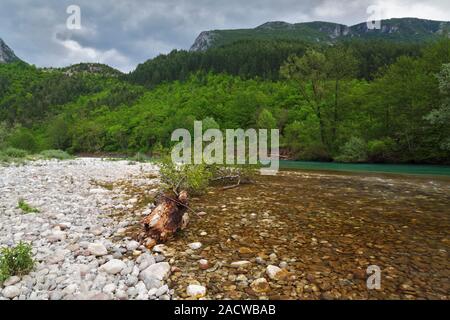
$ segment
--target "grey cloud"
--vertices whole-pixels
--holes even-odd
[[[413,0],[346,0],[342,1],[326,0],[229,0],[225,1],[203,0],[127,0],[0,0],[0,37],[24,60],[39,66],[62,66],[83,61],[104,62],[125,71],[131,70],[138,64],[161,53],[166,53],[174,49],[188,49],[198,34],[204,30],[234,28],[251,28],[268,21],[280,20],[290,22],[302,22],[314,20],[332,21],[351,25],[367,20],[367,7],[371,5],[380,5],[384,10],[385,18],[397,16],[419,16],[432,19],[450,20],[450,2],[446,0],[425,1]],[[67,18],[66,8],[72,4],[80,5],[82,15],[82,30],[69,30],[64,26]]]

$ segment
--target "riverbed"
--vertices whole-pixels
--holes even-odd
[[[448,299],[449,291],[450,267],[448,256],[450,245],[450,179],[444,178],[394,175],[313,171],[284,171],[275,177],[258,177],[256,183],[225,191],[217,188],[200,198],[192,200],[195,210],[208,213],[200,218],[194,217],[188,229],[178,235],[168,245],[173,251],[172,262],[179,270],[171,275],[170,284],[175,290],[175,298],[186,298],[186,284],[200,284],[207,288],[207,298],[218,299]],[[367,277],[366,270],[371,264],[381,268],[381,290],[369,290],[366,283]],[[281,266],[288,272],[288,277],[279,281],[270,279],[265,272],[268,265]],[[259,278],[265,278],[271,287],[256,293],[250,285]],[[203,247],[198,250],[188,249],[188,243],[201,242]],[[207,260],[209,269],[199,268],[199,259]],[[233,262],[248,261],[242,268],[233,268]]]
[[[204,196],[190,199],[190,205],[201,217],[192,214],[189,227],[152,252],[133,240],[140,231],[140,220],[151,212],[153,200],[158,188],[158,168],[151,164],[95,159],[78,159],[67,161],[40,161],[0,168],[0,246],[11,246],[22,240],[32,245],[36,266],[30,274],[10,279],[0,287],[0,299],[188,299],[187,288],[191,283],[206,287],[205,299],[449,299],[450,259],[450,178],[443,176],[354,171],[346,172],[315,170],[282,171],[276,176],[256,176],[255,183],[224,191],[220,186],[212,188]],[[366,269],[370,266],[378,266],[381,272],[380,290],[368,290]],[[38,209],[39,213],[25,214],[16,205],[21,198]],[[266,272],[278,267],[282,276],[274,277]],[[151,270],[164,280],[153,282]]]

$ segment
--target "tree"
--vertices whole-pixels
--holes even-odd
[[[295,56],[289,57],[285,64],[280,68],[280,74],[287,79],[297,82],[302,96],[315,111],[320,125],[320,139],[323,145],[326,145],[325,130],[325,124],[323,112],[323,109],[325,101],[327,76],[327,61],[325,55],[319,52],[309,49],[303,57]]]
[[[441,149],[446,151],[450,151],[450,131],[449,127],[450,119],[450,64],[443,64],[441,72],[437,76],[439,83],[439,87],[441,94],[443,98],[443,102],[440,108],[434,110],[428,115],[425,118],[429,123],[438,129],[441,134],[440,137],[440,145]]]
[[[263,109],[260,113],[258,118],[257,125],[259,129],[274,129],[278,126],[277,125],[276,119],[275,119],[270,111],[266,109]]]
[[[363,139],[356,137],[352,137],[341,149],[341,153],[336,159],[337,161],[346,162],[366,162],[368,158],[367,149],[367,145]]]
[[[69,132],[69,124],[62,116],[58,116],[51,122],[47,130],[48,138],[49,138],[49,142],[52,148],[56,149],[65,150],[71,146],[71,136]]]
[[[334,82],[334,102],[333,106],[332,129],[332,143],[335,145],[336,141],[339,119],[340,87],[342,80],[351,79],[355,77],[358,70],[358,62],[354,56],[353,51],[350,49],[340,45],[329,49],[326,54],[328,65],[328,78]]]

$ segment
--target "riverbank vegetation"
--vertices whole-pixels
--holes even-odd
[[[282,41],[246,41],[200,53],[176,52],[146,62],[129,75],[124,75],[96,72],[68,73],[61,70],[43,70],[21,63],[0,65],[0,148],[10,147],[36,153],[51,149],[59,149],[71,153],[119,153],[133,155],[139,152],[142,156],[160,153],[171,146],[171,133],[178,128],[192,129],[195,120],[203,120],[210,128],[280,128],[282,150],[294,159],[354,162],[427,163],[450,164],[449,102],[450,98],[450,39],[443,39],[436,42],[419,45],[376,42],[346,42],[332,47]]]
[[[28,243],[21,242],[14,247],[6,247],[0,249],[0,283],[2,283],[6,280],[12,276],[19,276],[24,275],[31,271],[34,268],[35,262],[32,257],[32,248]]]

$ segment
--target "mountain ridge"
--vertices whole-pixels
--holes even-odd
[[[229,44],[241,40],[259,39],[264,40],[299,40],[311,42],[321,42],[332,43],[338,40],[353,39],[357,38],[362,39],[384,39],[396,41],[415,42],[421,42],[437,38],[450,30],[450,22],[444,21],[439,21],[415,18],[395,18],[391,19],[381,20],[381,28],[373,30],[369,29],[366,22],[361,23],[350,26],[332,22],[316,21],[301,23],[289,23],[281,21],[277,21],[267,22],[252,29],[211,30],[201,32],[190,49],[190,51],[204,51],[210,48]]]
[[[9,63],[13,62],[20,61],[20,60],[15,54],[13,50],[0,38],[0,63]]]

